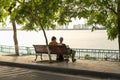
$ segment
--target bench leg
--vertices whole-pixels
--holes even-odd
[[[35,60],[36,62],[37,59],[37,54]]]
[[[41,62],[43,59],[42,58],[42,54],[40,54]]]

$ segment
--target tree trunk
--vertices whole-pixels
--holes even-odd
[[[45,37],[46,44],[47,46],[48,54],[50,62],[52,61],[49,48],[48,43],[47,37],[44,29],[42,25],[40,24],[42,30]]]
[[[48,54],[50,62],[52,61],[49,48],[48,43],[47,37],[44,29],[42,24],[41,24],[40,20],[36,14],[35,16],[32,11],[29,11],[31,15],[35,18],[36,21],[38,21],[38,23],[42,30],[45,38],[47,48],[48,52]],[[37,12],[35,13],[37,14]]]
[[[13,32],[14,32],[13,36],[15,49],[15,53],[18,57],[19,55],[19,49],[18,45],[17,34],[16,25],[14,20],[12,20]]]
[[[118,3],[118,39],[119,49],[119,53],[118,57],[119,63],[120,61],[120,0]]]

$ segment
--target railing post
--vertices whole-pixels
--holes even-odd
[[[3,52],[3,47],[1,45],[1,52]]]
[[[0,47],[0,53],[1,51],[1,45]]]
[[[119,49],[118,60],[120,63],[120,51]]]
[[[26,46],[27,54],[31,55],[31,52],[28,46],[27,48]]]
[[[79,55],[78,59],[80,59],[80,52],[81,54],[80,50],[80,48],[78,51]]]

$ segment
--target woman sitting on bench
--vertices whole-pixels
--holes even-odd
[[[59,39],[60,43],[57,45],[63,45],[67,47],[68,48],[68,52],[72,57],[72,62],[75,62],[77,60],[73,57],[75,57],[75,54],[76,52],[70,48],[66,46],[67,45],[63,43],[63,37],[59,37],[61,38]]]

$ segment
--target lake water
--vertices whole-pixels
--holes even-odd
[[[57,40],[58,41],[59,41],[59,37],[64,37],[64,43],[68,44],[71,48],[80,48],[95,49],[118,49],[118,39],[116,39],[113,41],[108,40],[106,31],[104,30],[97,30],[93,32],[92,32],[89,30],[50,30],[46,31],[46,32],[48,40],[49,43],[51,41],[51,36],[56,36]],[[26,46],[30,47],[34,44],[45,44],[45,39],[42,31],[38,32],[32,31],[19,31],[18,29],[17,33],[18,37],[19,46]],[[8,45],[12,46],[14,45],[13,38],[13,31],[0,31],[0,45]]]

